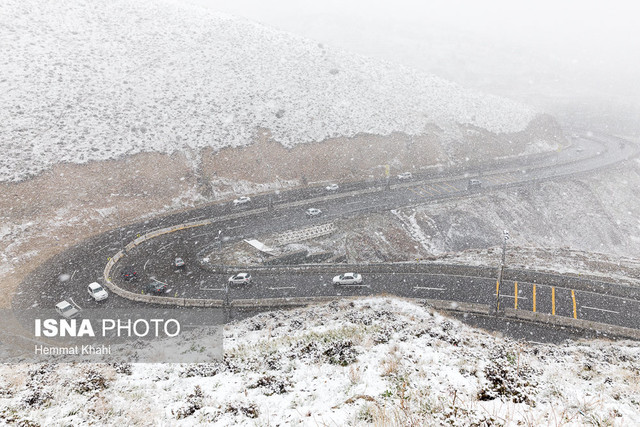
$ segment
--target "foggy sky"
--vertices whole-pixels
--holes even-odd
[[[628,1],[611,1],[545,0],[533,2],[498,0],[484,1],[452,0],[421,1],[415,0],[382,1],[298,0],[264,1],[255,0],[179,0],[240,16],[350,51],[399,63],[433,73],[463,85],[527,102],[541,109],[557,113],[559,109],[604,108],[600,115],[629,114],[631,121],[640,110],[640,3]]]

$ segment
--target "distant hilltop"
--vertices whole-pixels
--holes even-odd
[[[461,140],[469,127],[498,135],[523,132],[538,114],[531,108],[510,100],[468,90],[430,74],[333,49],[316,42],[227,15],[169,1],[82,0],[70,2],[45,2],[34,0],[4,0],[0,5],[0,55],[2,59],[0,85],[3,107],[0,113],[0,181],[19,181],[40,172],[59,162],[81,163],[115,158],[142,152],[198,152],[204,148],[240,147],[254,143],[261,128],[268,130],[271,138],[286,147],[338,137],[352,137],[359,134],[388,135],[397,132],[415,136],[435,127],[446,138]]]

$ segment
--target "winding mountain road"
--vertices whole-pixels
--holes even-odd
[[[420,204],[441,199],[472,197],[477,194],[524,186],[535,188],[540,181],[573,177],[616,165],[638,155],[638,146],[618,138],[604,135],[576,137],[571,146],[551,155],[523,158],[492,164],[483,169],[432,171],[417,175],[409,182],[395,179],[343,184],[336,193],[329,193],[322,187],[299,189],[255,196],[249,206],[235,209],[231,203],[219,203],[127,226],[92,238],[43,263],[21,284],[12,302],[13,311],[35,308],[50,308],[63,299],[71,299],[82,309],[136,308],[143,304],[111,293],[108,300],[96,304],[87,294],[86,287],[89,282],[103,282],[103,271],[108,260],[137,237],[158,229],[207,219],[206,224],[155,237],[127,251],[125,258],[114,267],[113,283],[138,294],[142,284],[155,279],[168,284],[168,297],[201,298],[236,301],[281,298],[351,296],[392,294],[404,297],[491,305],[495,301],[496,281],[495,276],[442,274],[424,272],[380,271],[363,273],[364,284],[356,286],[334,286],[331,282],[332,275],[354,269],[348,265],[322,266],[310,270],[279,268],[253,271],[254,281],[250,286],[225,286],[229,273],[217,273],[201,265],[202,257],[222,245],[263,234],[276,233],[334,220]],[[619,289],[614,295],[554,283],[551,278],[545,282],[517,281],[505,276],[501,288],[501,306],[640,329],[640,300],[633,289]],[[121,281],[120,272],[125,266],[135,266],[142,280],[136,284]],[[306,219],[305,210],[310,207],[320,208],[324,214],[318,219]],[[186,270],[177,270],[171,266],[176,254],[187,262]],[[466,188],[470,178],[481,178],[483,188],[471,191]]]

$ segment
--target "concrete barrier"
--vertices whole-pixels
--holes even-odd
[[[340,299],[344,299],[345,297],[335,296],[327,296],[325,297],[303,297],[281,298],[248,299],[234,300],[230,302],[230,307],[243,308],[258,308],[281,307],[304,306],[308,305],[324,303]],[[348,299],[351,297],[346,297]]]
[[[509,308],[505,308],[505,317],[520,320],[527,321],[583,330],[589,330],[594,332],[612,337],[624,338],[636,340],[640,340],[640,330],[614,325],[559,316],[555,316],[550,314],[520,310]]]
[[[515,281],[548,285],[573,289],[597,293],[606,293],[607,295],[640,300],[640,287],[636,287],[629,285],[614,283],[600,281],[590,277],[582,277],[575,275],[562,275],[546,272],[542,272],[531,270],[509,268],[505,268],[503,276],[503,280]]]
[[[437,310],[452,312],[472,313],[475,314],[488,315],[490,310],[490,306],[485,304],[471,303],[463,303],[454,301],[426,299],[425,301],[428,305]]]

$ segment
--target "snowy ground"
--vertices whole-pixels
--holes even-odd
[[[205,423],[216,425],[479,425],[637,425],[640,418],[639,381],[640,346],[633,342],[568,342],[562,345],[532,345],[481,332],[417,304],[398,299],[371,298],[287,311],[269,312],[228,326],[225,331],[225,356],[222,362],[196,365],[140,364],[126,365],[41,365],[0,367],[0,421],[25,425],[193,425]]]
[[[532,109],[512,101],[463,89],[456,85],[429,74],[332,49],[314,42],[243,20],[171,1],[105,1],[70,0],[51,3],[38,0],[6,0],[0,4],[0,70],[0,91],[4,108],[0,112],[0,181],[17,181],[47,169],[54,163],[112,159],[140,152],[186,152],[196,162],[201,148],[237,147],[253,143],[258,128],[269,129],[273,138],[285,146],[362,133],[386,135],[396,131],[414,135],[422,133],[428,123],[438,125],[453,141],[463,138],[455,124],[469,124],[497,134],[523,131],[536,114]],[[539,151],[548,148],[540,140]]]

